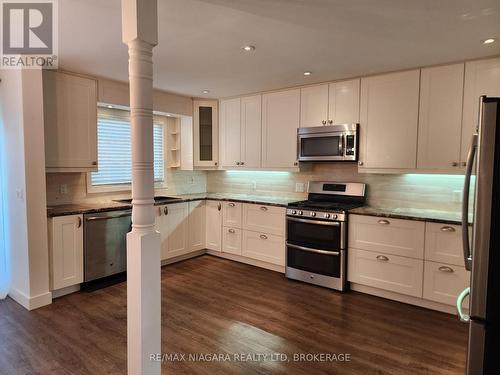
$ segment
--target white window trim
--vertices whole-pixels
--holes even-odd
[[[91,194],[102,193],[125,192],[131,192],[131,183],[123,184],[94,185],[90,182],[92,181],[91,174],[93,172],[87,172],[86,177],[87,193]],[[167,147],[167,121],[166,117],[154,114],[154,123],[160,124],[164,127],[163,136],[164,148],[163,146],[164,156],[164,180],[161,182],[156,181],[154,184],[154,189],[167,189],[167,171],[168,167],[167,154],[168,156]],[[114,116],[110,114],[106,117],[119,120],[124,120],[123,116]],[[125,107],[120,107],[120,110],[126,110],[130,111],[130,109]]]

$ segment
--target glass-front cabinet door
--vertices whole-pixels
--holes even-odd
[[[218,164],[218,126],[217,101],[209,100],[194,100],[194,167],[204,167],[217,168]]]

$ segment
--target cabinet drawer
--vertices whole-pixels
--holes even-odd
[[[349,215],[349,237],[348,235],[349,246],[358,249],[385,253],[391,254],[419,259],[423,259],[424,249],[425,223],[420,221],[395,219],[370,216],[356,215]]]
[[[470,272],[465,270],[465,268],[461,266],[451,265],[440,263],[425,261],[424,272],[424,282],[423,297],[426,299],[451,305],[454,305],[459,294],[470,285]],[[464,305],[469,305],[466,301]]]
[[[230,227],[223,227],[223,233],[222,252],[229,253],[238,255],[242,255],[242,230],[238,228]]]
[[[431,261],[451,264],[460,266],[464,265],[463,251],[462,246],[462,227],[457,225],[451,225],[426,222],[425,247],[425,259]]]
[[[348,251],[348,280],[357,283],[390,291],[422,298],[423,268],[423,260],[406,258],[393,255],[360,250],[350,248]]]
[[[280,236],[284,236],[285,230],[285,216],[286,208],[271,206],[248,204],[243,204],[243,229],[252,231],[272,234]]]
[[[254,259],[282,266],[285,266],[285,244],[284,237],[268,234],[243,230],[242,255]]]
[[[242,215],[242,203],[234,202],[223,202],[223,220],[224,226],[239,228],[241,229]]]

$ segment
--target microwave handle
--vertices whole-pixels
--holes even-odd
[[[342,134],[341,138],[340,136],[339,149],[339,155],[346,156],[346,134]]]

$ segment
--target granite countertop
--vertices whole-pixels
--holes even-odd
[[[276,197],[266,196],[228,193],[201,193],[197,194],[171,195],[177,199],[172,200],[155,202],[155,205],[161,205],[209,199],[210,200],[233,201],[247,203],[260,204],[283,207],[287,207],[287,204],[298,200],[300,200],[296,198]],[[47,206],[47,217],[74,215],[120,210],[132,208],[131,204],[112,201],[97,203],[88,203],[70,204],[51,206]]]
[[[461,213],[457,212],[443,211],[430,209],[414,208],[385,208],[366,206],[361,207],[350,210],[348,213],[355,214],[402,219],[416,220],[443,223],[455,225],[461,225]],[[469,217],[469,224],[471,221],[472,217]]]

